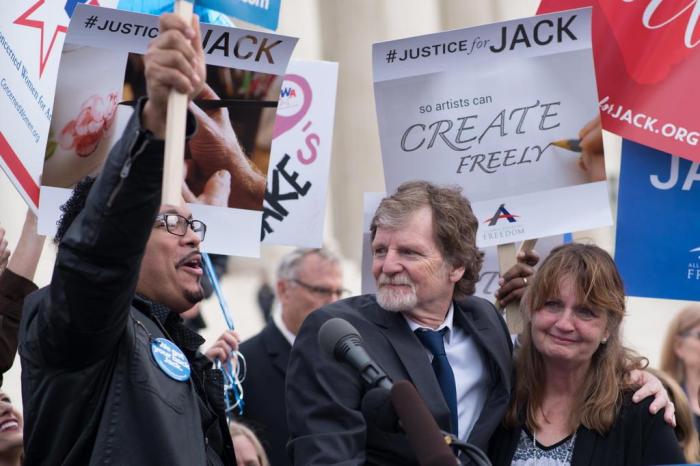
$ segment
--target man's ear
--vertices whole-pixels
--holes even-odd
[[[449,278],[452,283],[457,283],[463,276],[465,272],[465,266],[461,266],[456,268],[452,267],[450,272],[449,274]]]
[[[276,292],[278,299],[282,299],[282,298],[286,293],[288,289],[288,284],[286,280],[278,280],[276,284]]]

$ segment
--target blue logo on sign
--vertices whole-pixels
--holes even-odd
[[[164,338],[156,338],[151,343],[151,352],[157,364],[164,373],[173,379],[179,381],[187,381],[190,377],[191,370],[187,359],[183,352],[172,342]]]

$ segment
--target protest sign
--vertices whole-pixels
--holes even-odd
[[[0,111],[4,117],[0,119],[0,165],[29,207],[36,211],[39,203],[39,176],[41,172],[50,119],[52,115],[55,85],[60,55],[69,21],[78,0],[18,0],[4,3],[0,23],[0,68],[1,72],[0,79]],[[114,6],[117,0],[90,0],[92,5]]]
[[[317,248],[322,246],[332,141],[338,68],[337,63],[317,61],[291,61],[282,83],[274,129],[264,204],[262,226],[262,239],[265,243]]]
[[[264,125],[261,117],[264,108],[275,109],[280,90],[280,82],[297,39],[266,33],[202,24],[202,43],[207,64],[207,85],[190,109],[198,122],[198,131],[188,142],[185,158],[187,201],[199,200],[190,204],[193,214],[208,225],[207,239],[202,245],[203,251],[223,254],[254,256],[259,254],[260,233],[266,169],[268,164],[273,120]],[[119,137],[132,111],[129,105],[117,105],[121,101],[132,102],[146,93],[142,56],[150,40],[158,35],[158,18],[150,15],[79,5],[71,21],[58,75],[54,109],[43,172],[39,227],[51,224],[41,217],[52,215],[42,206],[56,204],[54,199],[86,175],[98,173],[110,149]],[[231,174],[230,195],[222,199],[210,196],[210,183],[218,170],[226,170]]]
[[[624,280],[627,295],[643,297],[685,300],[700,300],[700,217],[697,212],[700,201],[700,163],[669,155],[630,141],[624,141],[622,149],[615,257],[616,262]]]
[[[606,181],[589,180],[577,165],[580,155],[575,148],[578,131],[598,114],[590,39],[590,8],[375,44],[373,48],[375,94],[387,191],[394,191],[400,183],[413,179],[424,179],[435,183],[460,185],[469,199],[480,223],[477,242],[482,247],[594,228],[611,223]]]
[[[376,286],[372,271],[372,255],[370,234],[369,230],[373,216],[381,200],[385,197],[385,193],[376,192],[364,193],[363,204],[363,228],[362,233],[363,237],[361,275],[361,290],[362,294],[376,293]],[[498,281],[500,276],[498,264],[497,247],[487,247],[482,249],[484,253],[484,260],[476,287],[474,295],[494,302],[494,295],[499,286]],[[537,241],[536,250],[542,258],[546,257],[553,248],[567,242],[564,234],[550,237],[541,238]]]
[[[700,1],[683,2],[667,0],[642,1],[618,0],[542,0],[537,13],[545,13],[584,6],[593,6],[593,46],[603,128],[633,141],[695,161],[700,161],[700,123],[695,110],[700,106],[700,93],[696,92],[697,75],[700,71],[700,51],[697,30]]]
[[[200,15],[201,21],[217,24],[224,24],[225,19],[220,13],[257,25],[273,30],[277,29],[281,4],[281,0],[195,0],[194,12]],[[173,0],[119,0],[118,8],[130,11],[159,15],[164,12],[173,11]]]

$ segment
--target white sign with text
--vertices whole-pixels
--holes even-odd
[[[265,108],[272,112],[277,103],[282,77],[296,42],[296,38],[202,23],[201,39],[207,65],[207,83],[202,92],[190,105],[190,111],[197,121],[197,130],[188,141],[185,155],[186,174],[183,192],[195,216],[207,225],[207,238],[202,244],[203,252],[258,257],[260,250],[260,230],[265,182],[263,167],[268,165],[272,122],[263,118]],[[71,187],[85,176],[99,174],[106,157],[119,138],[133,111],[132,104],[146,92],[143,57],[149,42],[159,35],[157,16],[89,6],[77,5],[69,27],[58,74],[54,105],[43,165],[39,225],[41,234],[50,234],[59,212],[54,208],[67,197]],[[224,170],[230,173],[230,182],[222,182],[219,174]]]
[[[0,166],[31,209],[37,211],[39,203],[39,180],[44,158],[44,151],[53,110],[53,102],[60,57],[70,18],[77,2],[62,0],[15,0],[4,3],[0,23],[0,112],[3,116],[0,120]],[[117,0],[99,0],[101,6],[114,7]]]
[[[338,71],[338,64],[333,62],[292,60],[289,64],[282,84],[275,123],[262,219],[262,237],[263,243],[315,248],[322,247],[332,144]]]
[[[480,224],[477,242],[482,247],[548,236],[611,224],[606,181],[590,180],[578,166],[580,151],[576,148],[579,131],[598,114],[596,90],[590,38],[590,8],[471,28],[375,44],[373,50],[375,94],[386,185],[389,193],[406,180],[423,179],[440,184],[460,185],[471,202]]]

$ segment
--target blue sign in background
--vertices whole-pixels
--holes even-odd
[[[204,7],[209,8],[250,23],[255,24],[273,30],[277,30],[280,10],[281,0],[196,0],[194,5],[200,4]]]
[[[200,17],[201,21],[214,24],[227,25],[233,25],[224,15],[231,16],[269,29],[276,30],[278,24],[281,0],[194,0],[194,10]],[[173,0],[119,0],[117,8],[124,10],[158,15],[164,12],[172,12],[174,4]]]
[[[615,259],[624,280],[627,295],[633,296],[685,300],[700,300],[700,169],[699,164],[661,152],[633,142],[625,140],[622,147],[622,157],[619,192]]]

